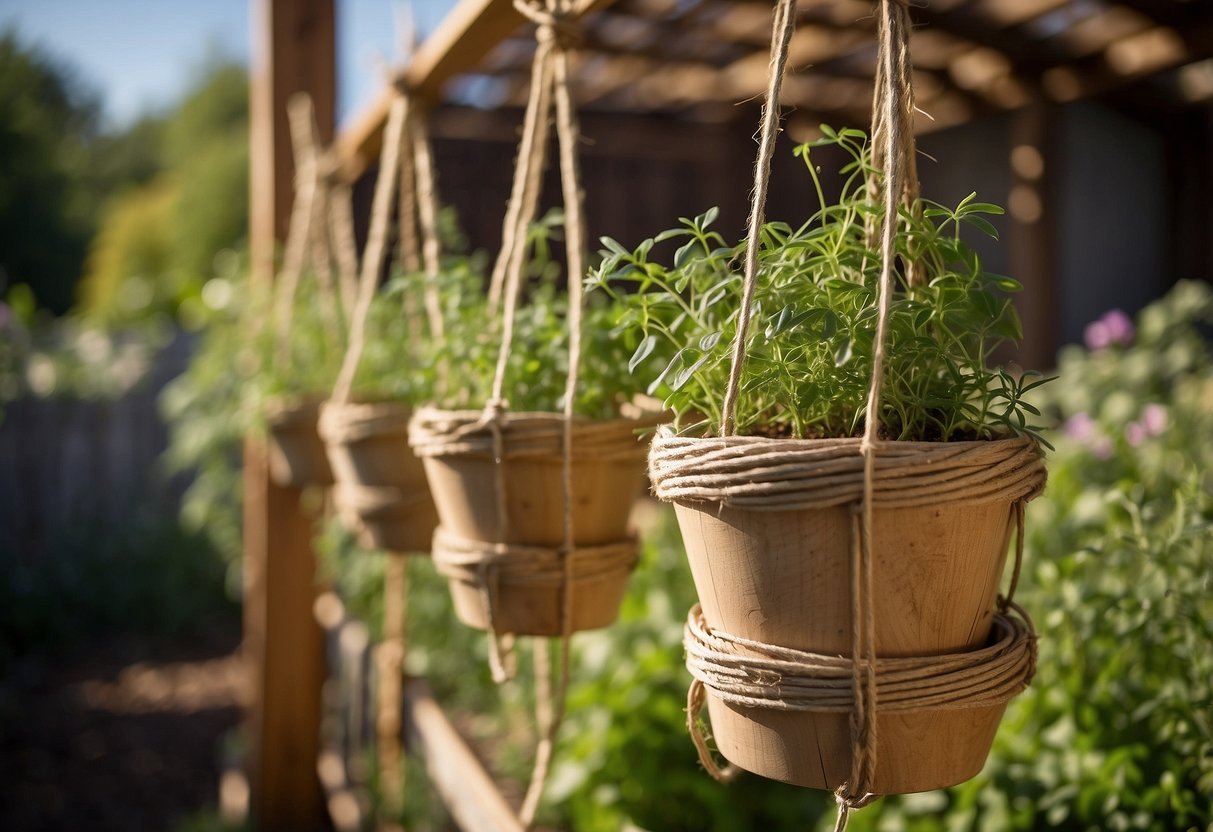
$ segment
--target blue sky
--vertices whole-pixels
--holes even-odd
[[[247,62],[250,49],[251,0],[0,0],[0,30],[14,28],[23,42],[36,44],[54,58],[73,67],[81,81],[101,96],[110,127],[124,126],[143,112],[173,102],[209,58],[219,55]],[[373,98],[381,83],[380,64],[395,55],[395,22],[405,7],[397,0],[337,0],[339,119],[347,119]],[[433,30],[454,0],[414,0],[415,15],[422,33]]]

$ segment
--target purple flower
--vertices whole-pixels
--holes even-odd
[[[1112,309],[1086,327],[1084,331],[1084,341],[1090,350],[1095,351],[1104,349],[1114,344],[1127,345],[1131,343],[1135,336],[1135,328],[1129,316],[1122,309]]]
[[[1135,447],[1141,444],[1150,435],[1147,429],[1141,422],[1130,422],[1125,429],[1125,438],[1129,445]]]
[[[1155,403],[1150,403],[1143,408],[1140,419],[1140,423],[1149,436],[1158,436],[1165,430],[1169,422],[1168,412],[1165,406]]]

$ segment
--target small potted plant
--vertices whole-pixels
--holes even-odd
[[[408,445],[408,425],[416,403],[432,398],[436,379],[435,364],[424,359],[424,343],[430,338],[423,324],[406,310],[421,293],[425,274],[398,274],[372,299],[365,324],[363,347],[348,400],[329,400],[322,405],[320,428],[335,477],[334,504],[341,519],[367,547],[402,553],[428,553],[437,518],[422,466]],[[441,281],[458,281],[479,277],[475,265],[462,257],[447,257]]]
[[[450,280],[443,287],[449,325],[445,353],[433,360],[447,362],[448,381],[433,405],[419,410],[413,420],[409,437],[416,452],[422,459],[442,524],[435,537],[435,559],[450,580],[457,614],[469,626],[520,635],[553,636],[562,634],[562,573],[556,568],[565,532],[562,480],[563,400],[568,351],[567,296],[556,288],[557,269],[548,256],[548,242],[561,217],[554,211],[530,229],[532,288],[516,317],[503,388],[509,391],[508,411],[494,417],[485,411],[491,397],[501,335],[479,285],[466,285],[461,293]],[[613,622],[637,554],[629,528],[630,509],[644,487],[645,446],[637,432],[660,421],[659,413],[644,412],[629,402],[638,383],[628,373],[626,340],[608,337],[618,309],[601,297],[585,309],[583,349],[572,437],[573,517],[576,551],[570,554],[572,631],[601,627]]]
[[[319,407],[335,377],[342,353],[340,311],[332,294],[322,294],[310,274],[305,274],[300,282],[287,319],[279,330],[261,325],[254,339],[259,360],[259,371],[246,391],[248,413],[254,428],[265,430],[270,473],[277,484],[300,488],[311,485],[327,486],[332,484],[333,478],[317,427]],[[247,311],[251,329],[272,316],[261,314],[261,306],[254,302]]]
[[[823,127],[823,139],[798,148],[822,208],[802,225],[768,222],[762,228],[758,276],[741,371],[735,435],[720,436],[743,282],[735,265],[745,250],[713,231],[714,210],[628,249],[611,240],[590,285],[627,309],[618,329],[638,342],[632,366],[659,356],[661,369],[648,386],[676,414],[674,426],[659,431],[651,449],[650,472],[656,495],[675,504],[702,610],[688,628],[703,637],[687,662],[698,680],[713,661],[741,661],[735,686],[706,684],[708,708],[719,752],[744,769],[799,785],[834,789],[849,778],[851,670],[828,669],[830,658],[852,653],[852,553],[859,544],[864,475],[860,444],[871,377],[881,258],[870,229],[881,213],[871,197],[876,176],[864,133]],[[870,538],[877,666],[963,652],[975,661],[1017,635],[994,612],[1008,545],[1024,503],[1042,489],[1045,474],[1025,394],[1042,380],[988,366],[998,343],[1020,337],[1019,323],[1007,292],[1019,288],[1012,280],[987,273],[960,235],[963,227],[994,233],[984,215],[1001,212],[970,197],[953,209],[919,199],[902,210],[895,240],[903,271],[890,305]],[[876,794],[917,791],[958,783],[980,770],[1007,697],[964,707],[900,709],[892,694],[883,696],[877,762],[870,786]],[[840,699],[830,706],[804,705],[798,692],[779,684],[789,650],[825,658],[808,676],[839,686]],[[845,155],[838,198],[829,202],[817,168],[818,158],[840,151]],[[656,259],[661,242],[679,241],[670,265]],[[1023,663],[1007,678],[1023,686]]]

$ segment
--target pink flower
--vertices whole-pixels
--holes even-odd
[[[1141,444],[1149,435],[1147,428],[1139,422],[1132,422],[1125,427],[1125,438],[1129,445],[1135,447]]]
[[[1085,412],[1079,412],[1067,419],[1063,426],[1063,431],[1068,438],[1084,443],[1088,442],[1095,436],[1096,428],[1094,420]]]
[[[1130,344],[1135,336],[1135,329],[1131,320],[1122,309],[1112,309],[1086,327],[1084,331],[1084,341],[1089,349],[1095,351],[1102,350],[1113,344],[1126,345]]]
[[[1113,455],[1113,445],[1109,438],[1101,436],[1095,439],[1091,444],[1091,450],[1093,455],[1100,460],[1107,460]]]
[[[1158,436],[1165,430],[1169,422],[1167,409],[1162,405],[1155,403],[1150,403],[1143,408],[1140,419],[1140,423],[1149,436]]]

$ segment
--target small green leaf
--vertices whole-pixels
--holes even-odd
[[[834,361],[836,367],[841,367],[848,363],[851,359],[853,354],[853,339],[849,337],[836,348],[833,355]]]
[[[628,369],[630,373],[634,373],[637,367],[652,354],[657,344],[657,339],[655,335],[650,334],[643,338],[631,357],[628,364]]]
[[[603,236],[600,241],[611,253],[625,257],[630,256],[631,252],[611,237]]]

